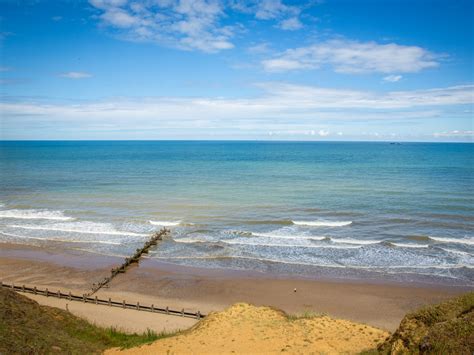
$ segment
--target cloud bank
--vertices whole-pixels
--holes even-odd
[[[238,22],[223,24],[230,21],[228,14],[232,11],[250,15],[259,20],[275,20],[280,28],[284,30],[296,30],[302,28],[303,24],[299,21],[300,7],[286,5],[280,0],[243,1],[235,0],[228,1],[210,0],[167,0],[145,1],[110,0],[89,0],[90,4],[96,9],[98,19],[103,26],[111,30],[122,39],[134,41],[142,41],[153,42],[185,50],[196,50],[211,53],[233,48],[234,44],[232,40],[235,34],[243,30],[243,25]]]
[[[395,91],[382,94],[364,91],[331,89],[272,82],[257,84],[262,90],[262,95],[252,98],[240,98],[236,99],[204,97],[189,98],[179,97],[155,97],[136,99],[123,97],[79,104],[46,104],[39,102],[9,102],[0,104],[0,111],[4,114],[3,127],[5,134],[22,132],[26,126],[31,130],[62,126],[74,131],[94,130],[104,132],[128,132],[132,131],[159,132],[195,132],[195,130],[237,132],[271,132],[292,131],[317,132],[317,136],[326,137],[330,135],[328,125],[340,126],[349,120],[353,123],[358,121],[367,127],[368,121],[379,122],[394,122],[420,120],[439,117],[445,109],[459,105],[472,105],[474,101],[473,93],[474,85],[457,86],[425,90]]]
[[[263,60],[262,65],[265,70],[271,72],[281,72],[295,70],[310,70],[328,66],[332,67],[336,72],[353,74],[368,73],[409,73],[418,72],[425,69],[439,66],[438,56],[418,46],[406,46],[393,43],[385,44],[374,42],[363,42],[347,40],[330,40],[324,42],[305,47],[290,49],[273,58]]]

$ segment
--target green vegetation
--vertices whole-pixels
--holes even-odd
[[[396,332],[384,343],[379,346],[378,349],[369,351],[363,354],[441,354],[472,355],[474,352],[474,291],[437,305],[424,307],[417,311],[410,313],[405,316]]]
[[[157,334],[150,330],[143,334],[127,334],[112,328],[105,329],[91,324],[86,321],[60,309],[40,305],[36,302],[12,291],[0,288],[0,354],[37,353],[60,353],[79,354],[100,353],[105,349],[113,347],[128,348],[152,342],[158,339],[174,335],[166,333]]]
[[[294,321],[292,320],[305,319],[309,319],[323,317],[328,315],[326,313],[322,313],[311,311],[304,311],[304,312],[292,314],[288,314],[286,315],[289,320]]]

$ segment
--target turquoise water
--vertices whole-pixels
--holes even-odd
[[[171,227],[172,235],[150,254],[151,258],[172,263],[203,267],[254,270],[312,277],[369,278],[452,283],[474,285],[473,187],[474,149],[473,144],[388,143],[270,142],[96,141],[92,142],[0,142],[1,185],[0,200],[0,241],[89,251],[110,255],[127,255],[143,243],[148,233],[163,226]]]

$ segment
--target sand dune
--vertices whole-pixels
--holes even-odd
[[[353,354],[358,353],[363,350],[373,348],[388,337],[389,333],[373,327],[344,320],[335,319],[325,316],[302,317],[298,318],[290,317],[280,311],[267,307],[258,307],[243,303],[238,303],[222,312],[212,313],[193,328],[177,336],[156,341],[152,344],[122,351],[115,349],[108,350],[106,354],[203,353],[274,353],[283,351],[289,353],[313,353],[338,354],[342,353]]]

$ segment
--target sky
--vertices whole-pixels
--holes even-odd
[[[253,1],[233,0],[0,0],[0,140],[137,139],[218,139],[348,141],[402,141],[473,142],[474,62],[474,8],[471,0],[321,0],[299,1],[269,0]]]

